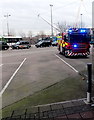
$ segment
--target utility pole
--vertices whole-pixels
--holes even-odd
[[[53,6],[54,5],[50,4],[51,10],[51,35],[53,38],[53,24],[52,13],[52,8]]]
[[[80,14],[81,16],[81,29],[82,27],[82,15],[84,14]]]
[[[10,35],[9,30],[9,26],[8,17],[11,16],[11,15],[7,13],[7,14],[3,16],[7,18],[7,31],[8,37]]]

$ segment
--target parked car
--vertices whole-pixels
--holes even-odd
[[[7,43],[3,41],[0,41],[0,50],[5,50],[9,49],[9,47]]]
[[[27,49],[25,48],[29,49],[31,47],[29,42],[27,41],[18,41],[17,43],[11,46],[13,50],[14,49]]]
[[[34,45],[38,48],[39,47],[47,47],[51,46],[51,41],[49,40],[42,40],[40,41]]]
[[[53,41],[52,44],[52,46],[57,46],[58,44],[58,42],[57,41]]]

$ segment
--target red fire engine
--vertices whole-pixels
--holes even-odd
[[[90,29],[88,28],[71,28],[66,32],[68,33],[62,33],[62,36],[57,36],[58,45],[58,49],[60,52],[62,54],[67,57],[70,56],[74,56],[81,55],[86,56],[90,54],[90,43],[89,43],[91,40]]]

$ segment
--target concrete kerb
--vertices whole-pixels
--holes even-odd
[[[83,101],[87,99],[85,98],[81,98],[83,99],[79,99],[71,100],[62,102],[52,103],[43,105],[31,106],[34,107],[45,107],[43,106],[47,107],[45,106],[55,105],[64,104],[72,102]]]

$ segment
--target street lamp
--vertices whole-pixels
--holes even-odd
[[[9,32],[9,28],[8,17],[12,15],[8,14],[3,16],[7,18],[7,31],[8,37],[10,35]]]
[[[84,14],[80,14],[81,16],[81,29],[82,27],[82,15]]]
[[[53,37],[53,26],[52,15],[52,8],[53,6],[54,5],[50,4],[51,10],[51,34]]]

